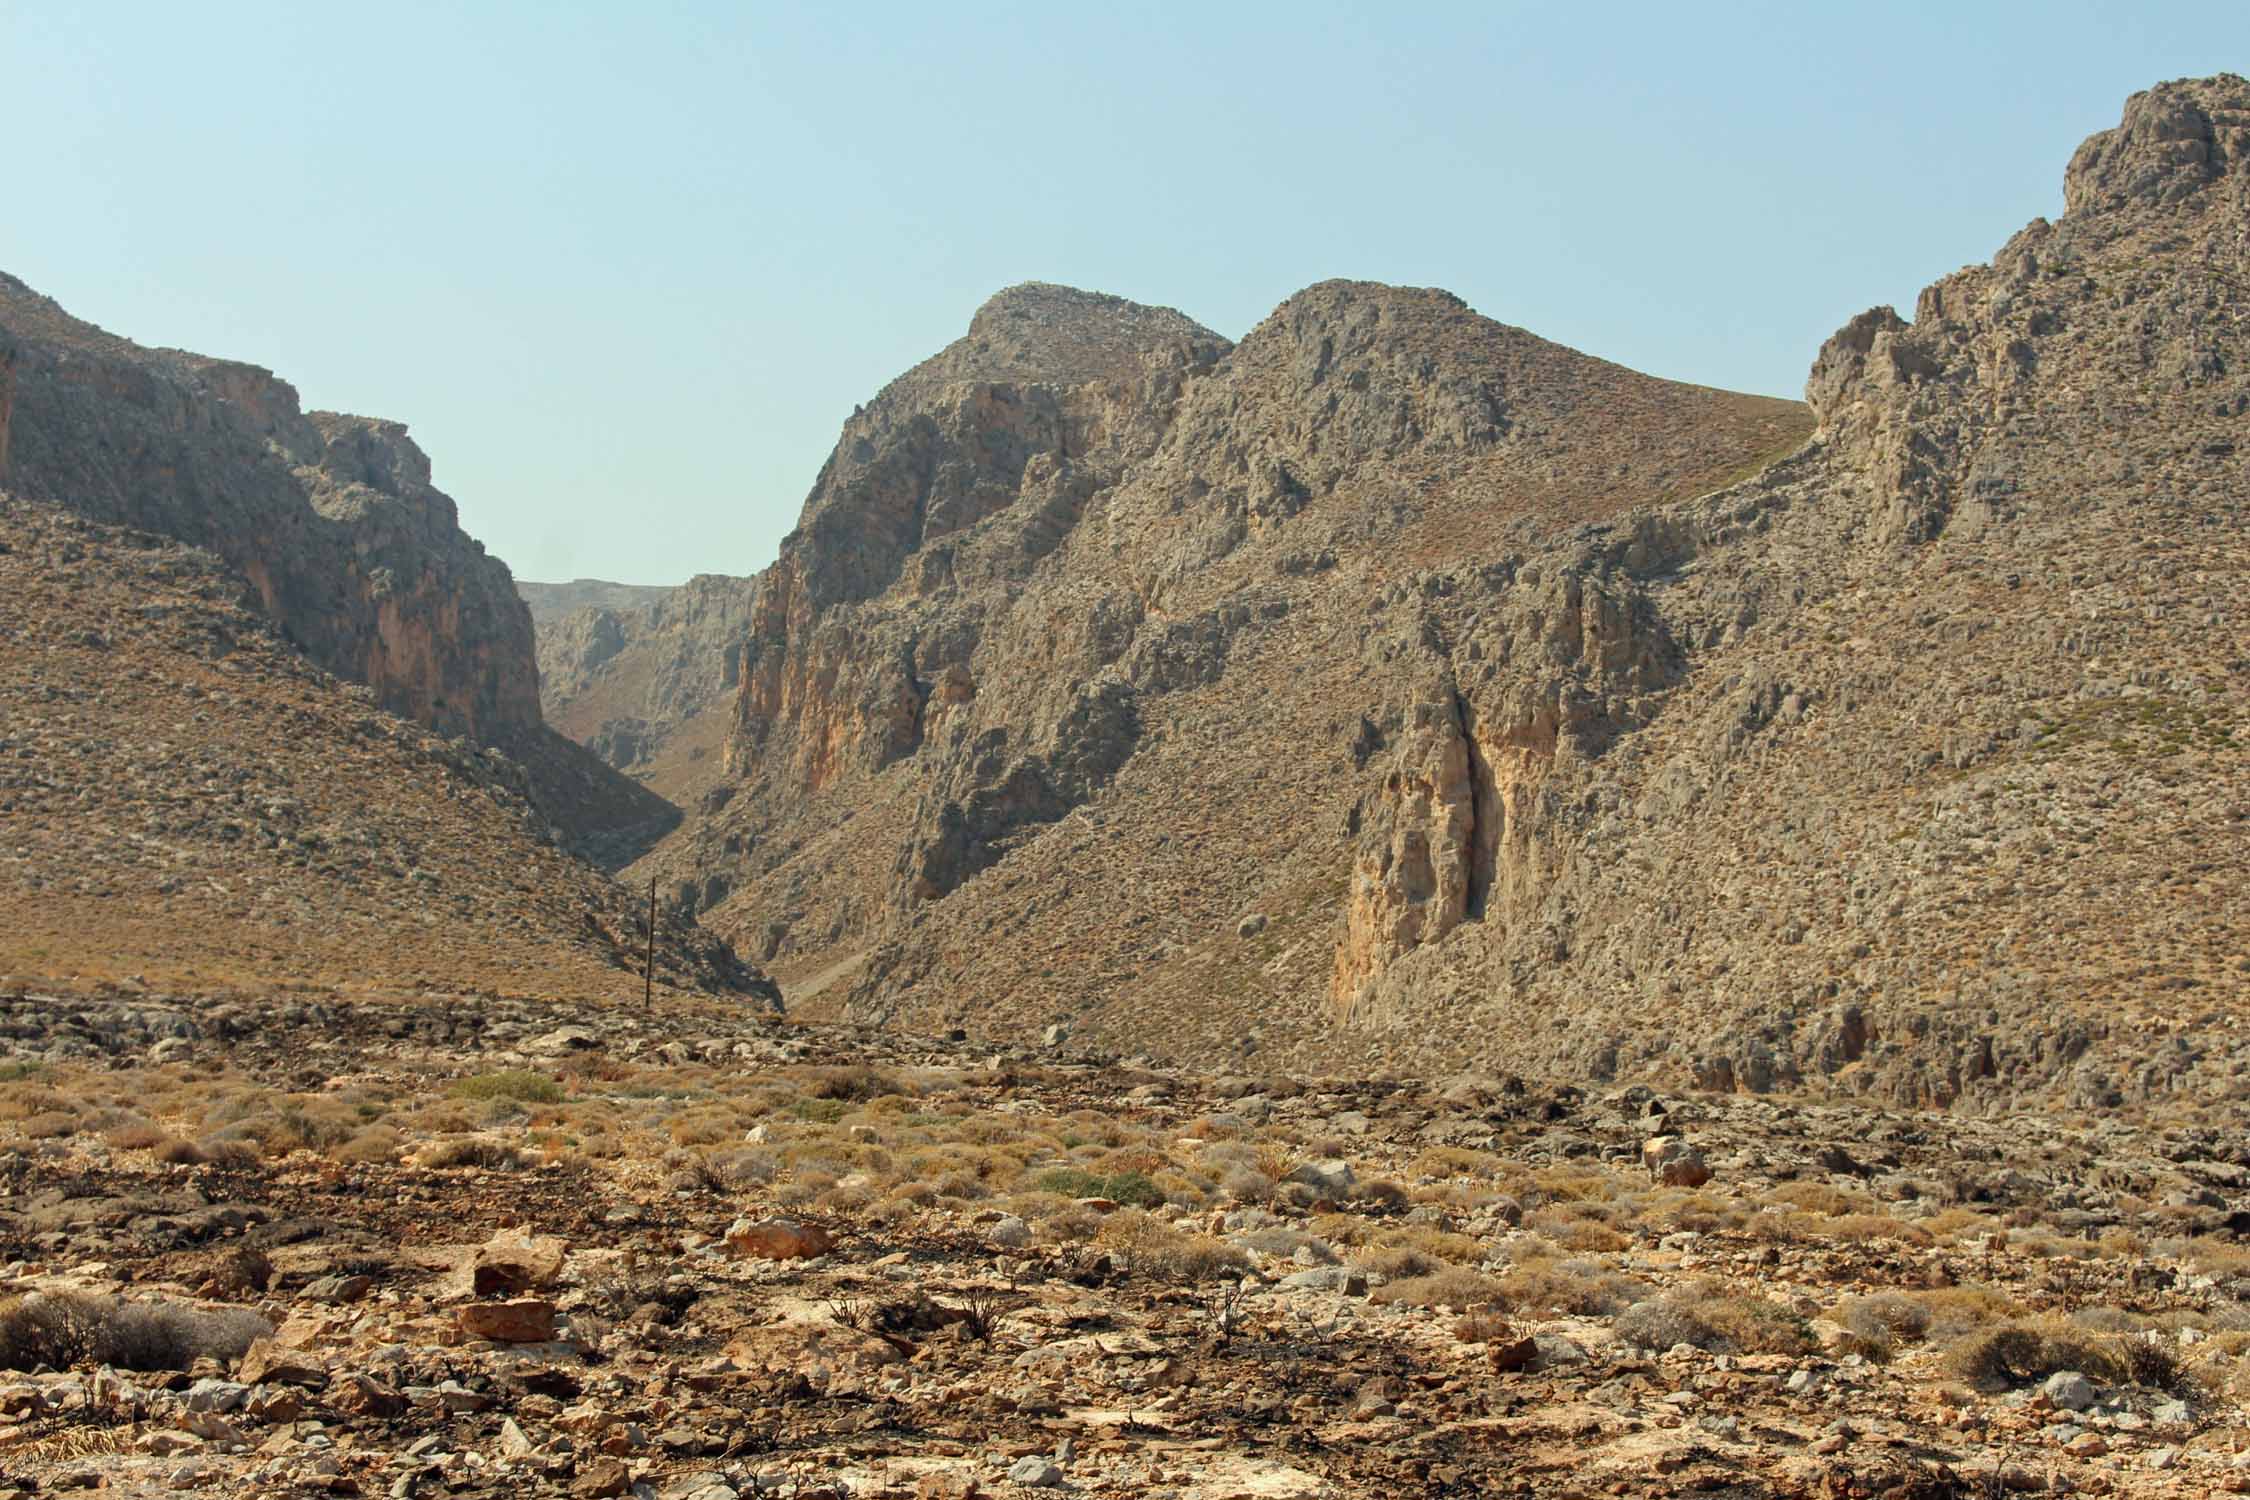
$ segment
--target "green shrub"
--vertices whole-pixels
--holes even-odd
[[[1082,1168],[1058,1167],[1041,1172],[1031,1183],[1035,1190],[1073,1198],[1102,1198],[1132,1207],[1151,1208],[1166,1202],[1165,1194],[1145,1173],[1125,1172],[1105,1176]]]
[[[456,1098],[479,1100],[503,1099],[523,1103],[557,1104],[564,1098],[564,1091],[559,1081],[549,1076],[525,1070],[503,1070],[464,1077],[455,1081],[448,1092]]]

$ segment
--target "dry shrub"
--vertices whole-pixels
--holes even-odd
[[[1433,1261],[1454,1264],[1478,1264],[1484,1259],[1486,1247],[1483,1241],[1473,1236],[1420,1225],[1407,1225],[1383,1230],[1377,1244],[1417,1252]]]
[[[1501,1297],[1507,1307],[1529,1313],[1608,1317],[1648,1294],[1645,1285],[1598,1262],[1533,1258],[1515,1265],[1500,1277]]]
[[[65,1109],[37,1113],[19,1121],[18,1129],[28,1139],[47,1139],[66,1138],[77,1134],[80,1127],[79,1116]]]
[[[1619,1337],[1636,1347],[1659,1351],[1684,1343],[1710,1352],[1793,1354],[1808,1353],[1818,1345],[1806,1321],[1791,1309],[1761,1297],[1732,1294],[1710,1283],[1676,1289],[1660,1298],[1638,1303],[1619,1316],[1614,1326]]]
[[[360,1131],[329,1153],[336,1161],[352,1164],[380,1165],[397,1161],[404,1143],[398,1131],[385,1126],[372,1126]]]
[[[815,1200],[816,1204],[825,1211],[837,1214],[855,1214],[867,1208],[877,1200],[872,1188],[864,1182],[848,1182],[839,1184],[820,1193]]]
[[[1574,1165],[1545,1168],[1532,1174],[1531,1185],[1536,1191],[1533,1196],[1555,1203],[1586,1202],[1603,1202],[1617,1197],[1621,1190],[1618,1179],[1606,1169]]]
[[[552,1076],[527,1070],[511,1069],[463,1077],[454,1081],[447,1092],[455,1098],[477,1101],[504,1100],[519,1104],[528,1103],[550,1104],[559,1102],[565,1097],[561,1082]]]
[[[931,1186],[937,1196],[958,1201],[978,1201],[991,1196],[991,1186],[976,1170],[954,1170],[940,1175]]]
[[[133,1120],[105,1132],[104,1140],[112,1148],[122,1150],[151,1150],[161,1146],[171,1138],[164,1129],[146,1120]]]
[[[1503,1343],[1512,1341],[1516,1335],[1512,1326],[1502,1315],[1489,1311],[1473,1311],[1456,1320],[1453,1331],[1458,1340],[1465,1343]]]
[[[1074,1203],[1046,1217],[1040,1224],[1040,1231],[1044,1238],[1064,1243],[1079,1243],[1092,1239],[1102,1227],[1103,1220],[1101,1216]]]
[[[1477,1151],[1452,1147],[1436,1147],[1424,1151],[1407,1164],[1406,1172],[1423,1180],[1444,1179],[1458,1177],[1492,1178],[1504,1164],[1499,1159]]]
[[[1243,1204],[1266,1204],[1272,1201],[1276,1188],[1275,1179],[1249,1167],[1237,1167],[1228,1171],[1221,1180],[1222,1191],[1235,1202]]]
[[[1402,1185],[1386,1179],[1375,1179],[1360,1184],[1351,1195],[1355,1201],[1368,1205],[1373,1212],[1393,1212],[1405,1209],[1412,1201],[1411,1196]]]
[[[1181,1234],[1147,1212],[1126,1208],[1107,1216],[1094,1234],[1095,1243],[1108,1250],[1129,1273],[1143,1274],[1156,1279],[1197,1284],[1248,1269],[1248,1257],[1239,1249],[1207,1234]]]
[[[1835,1216],[1815,1225],[1814,1233],[1835,1240],[1861,1242],[1881,1240],[1927,1248],[1934,1243],[1934,1237],[1920,1226],[1881,1215],[1853,1213]]]
[[[1426,1276],[1438,1270],[1443,1263],[1422,1251],[1410,1247],[1385,1245],[1366,1249],[1352,1257],[1354,1266],[1362,1271],[1389,1279],[1401,1279]]]
[[[1701,1192],[1661,1196],[1643,1209],[1640,1220],[1666,1230],[1707,1234],[1738,1230],[1747,1222],[1747,1214],[1738,1206]]]
[[[904,1086],[896,1079],[874,1068],[862,1065],[815,1068],[804,1079],[803,1094],[809,1099],[854,1102],[871,1100],[881,1096],[904,1092]]]
[[[203,1163],[229,1170],[239,1170],[258,1165],[264,1158],[257,1141],[246,1139],[213,1138],[202,1143],[195,1148]]]
[[[356,1111],[336,1100],[304,1096],[275,1096],[256,1094],[223,1100],[207,1117],[207,1123],[217,1127],[209,1138],[212,1142],[232,1140],[254,1142],[263,1157],[278,1158],[298,1150],[326,1151],[349,1140],[362,1126]]]
[[[1880,1292],[1868,1296],[1851,1298],[1840,1306],[1837,1320],[1853,1333],[1867,1339],[1886,1343],[1917,1342],[1928,1335],[1933,1321],[1932,1310],[1923,1300],[1895,1292]]]
[[[272,1324],[243,1309],[204,1310],[172,1302],[141,1303],[79,1293],[36,1293],[0,1304],[0,1367],[29,1371],[45,1365],[59,1370],[99,1363],[136,1371],[185,1370],[198,1358],[237,1359],[255,1339],[272,1334]]]
[[[1552,1207],[1533,1211],[1525,1217],[1524,1225],[1562,1249],[1583,1253],[1608,1253],[1625,1249],[1631,1243],[1630,1238],[1596,1219],[1573,1212],[1568,1208]]]
[[[721,1189],[741,1191],[771,1183],[779,1173],[779,1165],[771,1153],[757,1149],[740,1149],[719,1154],[710,1158],[707,1165],[710,1176]]]
[[[1957,1206],[1947,1208],[1920,1221],[1923,1228],[1938,1237],[1956,1241],[1986,1235],[1998,1229],[1998,1222],[1989,1216]]]
[[[2203,1236],[2186,1241],[2172,1240],[2159,1243],[2156,1250],[2184,1261],[2198,1273],[2219,1277],[2250,1275],[2250,1244],[2216,1236]]]
[[[515,1170],[523,1165],[520,1153],[506,1144],[486,1138],[469,1136],[439,1140],[424,1146],[416,1155],[416,1165],[429,1170],[480,1168],[499,1170]]]
[[[1952,1339],[1998,1322],[2020,1316],[2024,1310],[2013,1298],[1993,1289],[1971,1284],[1919,1293],[1915,1298],[1929,1313],[1928,1338]]]
[[[70,1110],[70,1101],[54,1089],[41,1084],[27,1082],[0,1087],[0,1121],[22,1121],[44,1114]]]
[[[1387,1282],[1373,1291],[1371,1300],[1385,1304],[1401,1303],[1411,1306],[1462,1311],[1503,1303],[1504,1293],[1501,1283],[1486,1273],[1463,1266],[1451,1266],[1437,1272]]]
[[[666,1132],[675,1144],[684,1147],[713,1145],[738,1137],[740,1130],[732,1110],[706,1107],[682,1113],[667,1122]]]
[[[1781,1185],[1765,1195],[1763,1202],[1785,1204],[1804,1212],[1833,1217],[1866,1212],[1872,1207],[1872,1200],[1863,1194],[1848,1192],[1826,1183],[1814,1181],[1798,1181]]]
[[[2100,1383],[2110,1385],[2140,1385],[2175,1391],[2183,1382],[2183,1371],[2174,1348],[2158,1337],[2140,1333],[2105,1333],[2049,1317],[2019,1321],[1973,1333],[1955,1343],[1947,1352],[1947,1365],[1956,1375],[1986,1387],[2028,1385],[2063,1370],[2075,1370]]]

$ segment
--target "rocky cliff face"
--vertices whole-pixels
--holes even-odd
[[[2181,1026],[2213,1035],[2244,996],[2245,906],[2210,883],[2209,830],[2241,821],[2239,547],[2244,83],[2228,76],[2152,89],[2071,162],[2065,215],[1923,293],[1911,323],[1882,308],[1853,319],[1816,355],[1802,409],[1647,379],[1483,319],[1443,293],[1333,282],[1294,297],[1234,349],[1100,299],[1042,288],[1005,325],[1064,350],[1110,350],[1101,379],[1077,379],[1062,356],[1007,354],[1038,390],[976,390],[996,313],[853,419],[781,564],[758,581],[725,780],[648,868],[792,975],[810,1005],[914,1024],[1064,1029],[1118,1045],[1358,1068],[1368,1060],[1870,1092],[1906,1102],[2001,1108],[2031,1092],[2096,1102],[2231,1085],[2234,1049],[2179,1041]],[[1137,354],[1151,385],[1119,379],[1120,327],[1164,330]],[[923,529],[935,474],[982,498],[938,505],[966,527]]]
[[[1446,294],[1345,282],[1309,288],[1232,348],[1175,316],[1041,287],[1001,295],[960,342],[854,416],[781,562],[758,580],[724,785],[648,866],[796,979],[809,1007],[910,1024],[1065,1030],[1123,1048],[1349,1067],[1505,1068],[1746,1088],[1821,1087],[1972,1109],[2044,1092],[2091,1104],[2233,1085],[2250,919],[2216,852],[2245,820],[2242,433],[2250,84],[2230,76],[2152,89],[2072,160],[2065,213],[1922,294],[1911,323],[1882,308],[1851,320],[1815,358],[1804,408],[1650,380],[1481,318]]]
[[[1670,1066],[1713,1087],[1850,1086],[1917,1103],[1995,1102],[2036,1087],[2092,1104],[2228,1085],[2241,1061],[2224,1038],[2250,986],[2238,954],[2250,927],[2243,899],[2215,885],[2209,839],[2243,820],[2241,458],[2250,87],[2224,77],[2145,93],[2072,160],[2062,221],[2030,225],[1995,257],[1926,289],[1909,324],[1883,308],[1854,319],[1821,350],[1807,387],[1820,427],[1807,449],[1748,484],[1551,550],[1503,578],[1454,574],[1395,629],[1400,653],[1457,682],[1458,724],[1408,703],[1386,781],[1371,790],[1332,989],[1341,1018],[1394,1039],[1483,1025],[1505,1055],[1600,1075]],[[1555,749],[1532,758],[1530,826],[1509,796],[1486,722]],[[1605,603],[1599,624],[1523,603],[1531,571]],[[1455,912],[1491,839],[1501,840],[1482,921]],[[1426,849],[1455,872],[1428,877],[1412,857]]]
[[[908,992],[935,993],[924,932],[952,915],[987,930],[1021,899],[991,880],[1053,839],[1127,816],[1159,828],[1208,806],[1236,839],[1268,840],[1278,868],[1295,845],[1316,843],[1340,867],[1336,825],[1306,812],[1341,799],[1358,767],[1312,754],[1371,669],[1349,635],[1366,598],[1418,574],[1420,561],[1576,523],[1639,499],[1703,489],[1794,444],[1810,423],[1799,406],[1655,381],[1489,321],[1445,293],[1331,282],[1292,299],[1236,348],[1172,313],[1044,286],[1005,292],[979,313],[967,337],[893,385],[852,419],[779,563],[758,579],[724,783],[702,816],[651,863],[763,953],[815,963],[874,946],[856,1007],[889,1015]],[[1114,971],[1102,953],[1227,921],[1229,895],[1205,881],[1181,910],[1162,910],[1173,882],[1196,883],[1198,850],[1185,838],[1152,860],[1125,856],[1112,881],[1068,881],[1123,921],[1072,961]],[[1301,785],[1261,808],[1250,789],[1276,769]]]
[[[355,992],[574,995],[611,1003],[640,995],[648,950],[644,900],[567,854],[535,799],[535,766],[382,711],[367,686],[340,681],[291,648],[219,558],[154,534],[100,525],[67,508],[0,494],[0,811],[8,842],[0,861],[0,971],[26,976],[255,988],[290,979]],[[709,934],[675,917],[655,932],[656,983],[667,989],[778,998],[770,985]]]
[[[732,720],[742,648],[749,632],[753,580],[702,574],[639,605],[596,605],[547,619],[537,628],[543,708],[550,724],[633,784],[677,807],[700,806],[721,780],[725,740]]]
[[[326,669],[372,688],[380,705],[446,734],[505,748],[529,769],[540,805],[582,851],[615,867],[640,854],[678,822],[676,810],[543,727],[531,619],[504,565],[460,529],[455,502],[432,485],[429,461],[398,422],[301,409],[295,389],[262,368],[178,351],[147,349],[82,322],[12,278],[0,274],[0,345],[11,368],[0,387],[0,480],[21,495],[60,502],[93,519],[154,532],[212,551],[233,568],[286,639]]]
[[[21,494],[60,500],[92,518],[174,536],[222,555],[254,585],[262,606],[309,656],[339,674],[369,684],[385,706],[442,730],[490,741],[540,724],[530,624],[504,567],[460,530],[453,501],[430,484],[429,462],[399,423],[302,410],[294,388],[258,367],[132,344],[72,318],[16,280],[0,276],[0,322],[16,352],[5,481]]]

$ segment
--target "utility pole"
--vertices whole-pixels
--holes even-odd
[[[649,894],[647,947],[646,966],[644,972],[644,1010],[653,1010],[653,970],[655,951],[657,906],[656,908],[657,882],[656,877],[652,875],[650,879]]]

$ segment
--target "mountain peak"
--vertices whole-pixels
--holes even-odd
[[[1230,346],[1229,341],[1175,309],[1140,304],[1118,296],[1034,280],[995,292],[977,311],[966,334],[911,373],[909,378],[1071,384],[1136,377],[1161,351],[1185,349],[1202,358],[1214,357]]]
[[[2073,215],[2119,208],[2131,203],[2169,206],[2182,202],[2225,176],[2241,173],[2250,161],[2250,81],[2231,73],[2204,78],[2168,81],[2129,97],[2119,126],[2090,136],[2075,152],[2065,174],[2066,212]]]

